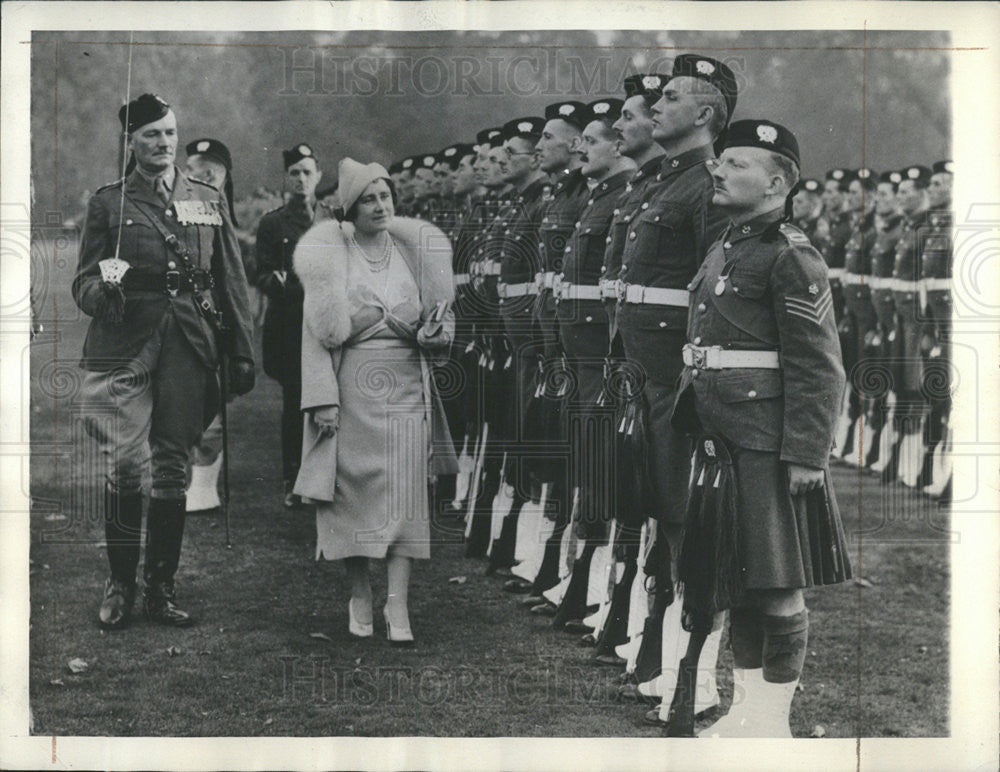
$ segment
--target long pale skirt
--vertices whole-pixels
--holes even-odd
[[[343,349],[338,378],[340,397],[340,420],[338,432],[336,483],[333,502],[317,506],[317,557],[335,560],[355,556],[383,559],[388,555],[425,559],[430,558],[429,501],[427,488],[429,437],[421,361],[418,350],[398,340],[374,339]]]

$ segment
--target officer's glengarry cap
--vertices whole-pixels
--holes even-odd
[[[286,170],[305,158],[316,158],[312,149],[307,143],[301,143],[296,145],[291,149],[282,152],[285,171]]]
[[[120,108],[118,115],[123,131],[129,134],[141,127],[162,119],[170,110],[170,105],[157,95],[149,93],[145,93]]]
[[[476,145],[488,145],[492,148],[501,146],[503,139],[503,131],[502,127],[497,127],[480,130],[476,136]]]
[[[575,128],[582,131],[586,124],[583,118],[583,113],[586,107],[584,103],[577,101],[564,101],[548,105],[545,109],[544,116],[547,121],[559,119],[564,121]]]
[[[705,81],[711,84],[722,94],[727,106],[727,121],[731,119],[736,105],[738,88],[735,76],[728,66],[717,60],[696,54],[680,54],[674,59],[671,79],[678,77],[694,77]]]
[[[536,117],[523,117],[506,122],[502,128],[504,140],[509,140],[515,138],[522,138],[534,141],[537,141],[540,137],[546,121],[542,118]]]
[[[620,116],[624,101],[616,98],[604,98],[589,103],[585,108],[585,125],[595,120],[605,121],[611,123],[617,121]]]
[[[224,165],[227,170],[232,170],[232,158],[229,150],[225,144],[218,140],[207,138],[202,138],[191,142],[186,145],[185,152],[188,157],[196,155],[204,156],[216,160]]]
[[[902,170],[902,181],[911,180],[915,182],[918,187],[927,187],[932,175],[931,169],[922,165],[912,165]]]
[[[624,81],[624,90],[626,99],[636,95],[642,95],[650,99],[656,100],[661,96],[663,88],[669,80],[669,76],[657,73],[651,73],[649,74],[638,74],[628,77]]]
[[[457,169],[463,157],[474,155],[474,148],[472,144],[464,143],[457,143],[444,149],[438,154],[439,162],[447,163],[453,171]]]
[[[751,119],[734,122],[728,127],[721,141],[720,151],[733,147],[756,147],[772,151],[791,160],[799,167],[800,163],[798,142],[792,132],[782,125],[766,120]]]

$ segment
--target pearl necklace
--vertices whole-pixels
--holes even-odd
[[[366,250],[360,244],[352,233],[351,241],[357,248],[368,265],[369,269],[374,273],[382,272],[388,268],[392,251],[392,239],[386,234],[381,256],[374,259],[370,258]]]

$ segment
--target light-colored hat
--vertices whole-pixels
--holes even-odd
[[[369,184],[381,178],[390,179],[389,173],[381,164],[377,163],[362,164],[348,157],[341,160],[338,167],[338,192],[341,205],[345,211],[349,210],[362,194]]]

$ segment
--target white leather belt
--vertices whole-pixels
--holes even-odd
[[[470,274],[474,276],[499,275],[500,271],[500,262],[493,260],[483,260],[470,265]]]
[[[842,281],[844,285],[865,284],[870,284],[871,278],[870,276],[854,273],[845,272]]]
[[[751,351],[723,349],[717,346],[709,347],[701,347],[686,343],[682,352],[683,361],[685,365],[701,369],[723,369],[738,368],[761,369],[780,369],[780,364],[778,351]]]
[[[689,291],[666,288],[655,288],[638,285],[624,284],[624,292],[619,291],[619,295],[626,303],[660,305],[680,307],[687,307],[689,300]]]
[[[454,283],[456,287],[464,285],[469,284],[471,279],[469,273],[461,273],[457,274],[454,274]]]
[[[919,289],[919,282],[914,280],[908,280],[893,278],[891,287],[894,291],[901,292],[917,292]]]
[[[925,278],[927,279],[922,279],[920,283],[925,290],[933,291],[940,290],[948,290],[952,288],[952,280],[949,278]]]
[[[555,285],[554,290],[555,297],[560,300],[598,300],[602,299],[602,288],[598,285],[587,285],[573,284],[565,282],[560,282]]]
[[[535,284],[539,291],[543,289],[553,289],[556,273],[553,271],[547,271],[545,272],[539,272],[535,274]]]
[[[602,299],[618,299],[618,293],[617,280],[601,279],[598,285]]]
[[[873,276],[868,277],[867,282],[872,290],[891,290],[893,285],[894,280],[890,277],[878,277]]]
[[[497,286],[497,293],[499,298],[510,298],[538,294],[537,285],[533,282],[507,284],[500,282]]]
[[[828,268],[828,278],[831,279],[841,280],[845,274],[845,268]]]

